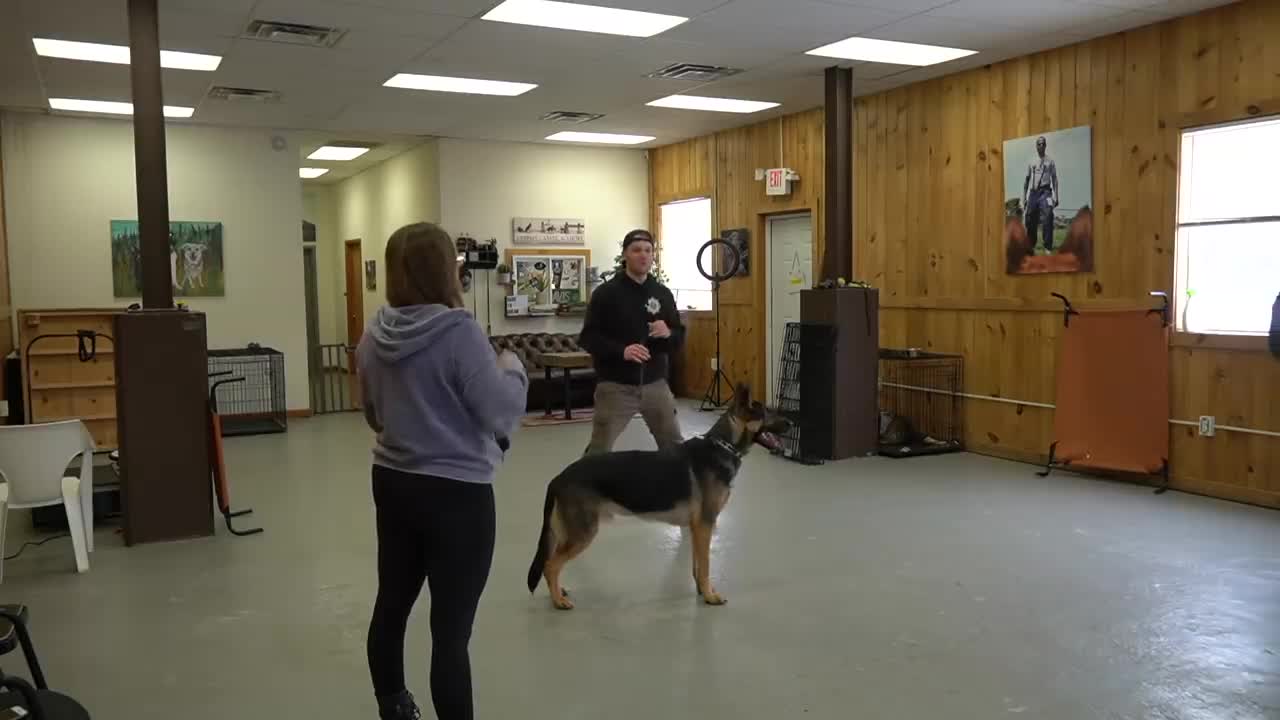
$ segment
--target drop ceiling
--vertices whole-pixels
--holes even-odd
[[[383,149],[352,163],[318,164],[338,168],[321,180],[333,181],[428,136],[537,142],[562,129],[656,136],[652,147],[822,104],[822,69],[839,61],[803,54],[807,50],[851,36],[964,47],[978,52],[970,57],[924,68],[845,61],[855,72],[855,94],[866,94],[1227,4],[1228,0],[592,0],[595,5],[686,15],[691,20],[653,38],[634,38],[505,24],[478,19],[500,0],[159,0],[161,44],[165,49],[217,54],[224,58],[216,72],[163,70],[165,104],[196,107],[193,118],[177,122],[307,131],[298,145],[303,155],[326,141],[378,142]],[[130,101],[129,67],[37,57],[32,37],[128,44],[126,0],[6,0],[0,3],[0,108],[47,111],[50,96]],[[382,83],[401,72],[538,83],[538,88],[518,97],[457,95],[387,88]],[[337,27],[346,31],[334,48],[292,46],[239,37],[254,19]],[[750,115],[701,112],[647,106],[648,101],[679,92],[781,103],[777,108]],[[674,61],[739,67],[742,72],[710,84],[649,78],[648,74]],[[209,99],[214,85],[272,90],[280,93],[279,101],[262,103]],[[604,114],[602,118],[580,125],[553,124],[540,118],[557,109]]]

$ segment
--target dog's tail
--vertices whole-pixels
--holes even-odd
[[[528,588],[531,593],[535,591],[541,577],[552,547],[554,540],[551,527],[551,518],[555,503],[555,498],[552,488],[549,484],[544,504],[543,521],[534,557],[530,567],[527,579]]]

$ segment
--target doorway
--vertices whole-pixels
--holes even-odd
[[[348,397],[353,398],[355,407],[361,406],[356,378],[355,350],[363,334],[364,322],[362,240],[346,240],[344,257],[345,269],[346,332],[347,344],[343,355],[344,367],[340,370],[347,374],[347,389]]]
[[[812,287],[813,270],[812,255],[812,216],[807,212],[802,214],[793,214],[771,217],[766,221],[767,285],[767,328],[768,404],[772,405],[775,399],[778,368],[787,322],[800,322],[800,291]]]
[[[358,344],[362,336],[364,321],[364,313],[362,273],[362,240],[357,239],[345,241],[345,281],[346,331],[347,345],[352,349]]]
[[[314,411],[317,406],[317,392],[322,372],[320,350],[319,306],[317,260],[315,244],[308,244],[303,247],[304,281],[307,342],[308,373],[310,393],[310,406]]]

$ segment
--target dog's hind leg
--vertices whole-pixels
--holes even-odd
[[[598,529],[598,522],[592,522],[588,528],[583,528],[571,533],[567,539],[559,543],[546,564],[544,574],[554,607],[564,610],[574,609],[574,603],[567,598],[567,591],[560,585],[560,574],[567,563],[582,553],[594,539]]]
[[[724,605],[727,601],[715,591],[710,579],[710,563],[709,552],[714,526],[708,523],[704,519],[695,516],[692,523],[693,545],[693,567],[698,591],[706,603],[710,605]]]

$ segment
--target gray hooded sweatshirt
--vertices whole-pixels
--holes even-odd
[[[372,462],[395,470],[474,483],[490,483],[501,457],[495,435],[508,436],[525,410],[528,381],[524,371],[499,369],[494,350],[479,325],[465,309],[450,309],[440,304],[399,307],[382,306],[369,324],[356,352],[366,420],[377,435]]]

